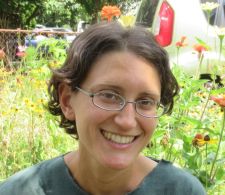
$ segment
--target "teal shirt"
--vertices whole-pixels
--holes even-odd
[[[10,177],[6,180],[0,184],[0,195],[88,195],[88,193],[83,190],[72,177],[69,170],[64,161],[63,156],[58,157],[50,160],[44,161],[38,164],[23,170]],[[128,193],[128,195],[207,195],[203,187],[197,178],[186,172],[185,171],[174,166],[169,162],[164,160],[160,160],[158,164],[144,179],[141,183],[138,188],[133,191]]]

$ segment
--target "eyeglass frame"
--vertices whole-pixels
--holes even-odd
[[[121,108],[117,109],[108,109],[100,106],[93,101],[95,100],[93,100],[96,95],[100,93],[101,92],[92,93],[85,90],[77,86],[74,88],[86,95],[90,97],[92,100],[93,105],[94,105],[99,108],[107,111],[122,111],[127,104],[127,103],[131,103],[136,105],[134,106],[136,113],[145,118],[158,118],[165,114],[165,110],[166,110],[164,105],[159,102],[158,102],[154,100],[157,104],[156,104],[157,106],[162,108],[163,110],[163,112],[158,116],[147,116],[138,112],[137,106],[136,106],[138,101],[128,101],[122,96],[118,94],[111,92],[111,93],[116,95],[120,97],[123,102],[124,102]],[[141,101],[140,99],[139,101]]]

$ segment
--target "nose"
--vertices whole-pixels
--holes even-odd
[[[128,102],[121,111],[119,111],[116,115],[114,119],[115,123],[120,126],[123,130],[128,130],[136,127],[137,125],[136,115],[135,106],[132,102]]]

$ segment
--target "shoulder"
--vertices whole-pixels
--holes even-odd
[[[159,195],[163,194],[170,195],[206,195],[205,189],[204,188],[198,179],[191,174],[184,170],[173,165],[168,161],[164,160],[160,160],[158,164],[146,177],[135,194],[148,194],[150,193],[154,195]]]
[[[182,178],[184,179],[186,178],[195,179],[195,177],[183,169],[180,168],[175,166],[170,162],[165,160],[161,160],[156,168],[156,173],[161,175],[166,176],[169,178],[174,180],[178,178]]]
[[[167,191],[174,191],[173,194],[179,194],[198,195],[205,195],[206,193],[200,181],[194,176],[188,172],[183,169],[179,168],[175,166],[170,162],[165,160],[161,160],[153,173],[154,174],[155,174],[160,178],[161,178],[164,184]]]
[[[44,173],[46,177],[46,175],[50,175],[52,174],[47,172],[51,172],[51,168],[49,167],[59,166],[60,162],[61,160],[62,162],[62,157],[58,157],[53,159],[44,161],[31,167],[25,169],[17,173],[10,177],[6,180],[4,182],[0,183],[0,194],[3,195],[13,195],[11,194],[18,195],[31,195],[29,194],[36,195],[41,195],[45,194],[44,191],[45,179],[49,179],[43,177]]]

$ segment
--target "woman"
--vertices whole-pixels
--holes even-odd
[[[178,92],[178,84],[171,72],[169,66],[167,53],[156,43],[152,34],[140,27],[125,28],[117,23],[103,23],[94,25],[78,36],[71,45],[67,59],[62,67],[54,71],[49,85],[49,93],[51,98],[49,102],[49,109],[52,114],[61,117],[60,127],[66,128],[66,132],[76,137],[79,143],[79,149],[59,157],[41,163],[16,174],[0,185],[0,195],[17,194],[22,195],[39,194],[70,195],[74,194],[113,195],[129,194],[134,195],[161,195],[165,194],[200,195],[206,194],[203,187],[196,178],[164,160],[157,161],[139,154],[148,143],[157,125],[159,117],[172,111],[175,96]]]

